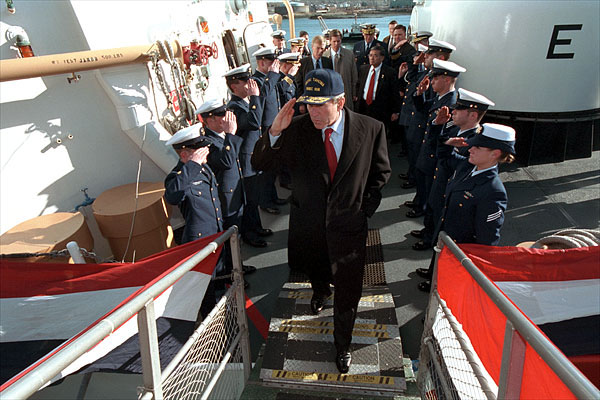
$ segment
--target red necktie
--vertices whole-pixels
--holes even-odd
[[[333,128],[328,128],[324,130],[325,136],[325,142],[324,140],[325,147],[325,151],[328,163],[330,174],[331,180],[333,180],[337,165],[337,158],[335,150],[333,145],[331,141],[331,135],[333,132]]]
[[[367,94],[366,101],[367,105],[371,105],[373,101],[373,94],[374,90],[375,80],[376,71],[372,68],[373,73],[372,73]]]

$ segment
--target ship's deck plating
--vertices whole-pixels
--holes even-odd
[[[311,291],[309,283],[286,283],[280,292],[275,310],[272,314],[269,331],[260,377],[265,384],[281,387],[300,387],[313,390],[327,390],[345,393],[368,394],[376,395],[386,393],[397,394],[406,388],[402,355],[402,350],[397,323],[393,298],[387,287],[370,287],[364,288],[353,333],[351,349],[353,360],[348,374],[340,374],[334,364],[335,350],[333,343],[333,295],[329,298],[322,312],[318,315],[312,315],[310,308]]]

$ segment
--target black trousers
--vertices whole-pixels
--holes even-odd
[[[259,175],[253,175],[255,176],[244,177],[244,185],[246,197],[246,205],[245,205],[241,220],[240,232],[243,238],[251,240],[256,240],[258,237],[256,231],[262,228],[262,225],[258,208],[261,187],[260,184]]]

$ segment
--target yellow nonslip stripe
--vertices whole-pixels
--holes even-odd
[[[303,320],[296,320],[288,319],[281,322],[282,325],[291,326],[299,326],[312,327],[316,326],[321,327],[332,327],[334,326],[333,322],[327,321]],[[357,329],[387,330],[387,325],[383,324],[375,324],[355,323],[354,328]]]
[[[390,296],[380,295],[371,295],[362,297],[361,297],[360,301],[369,302],[390,302]],[[294,298],[299,299],[312,298],[312,293],[309,291],[287,291],[287,298]],[[332,296],[327,297],[332,299]]]
[[[300,371],[277,370],[273,370],[272,374],[272,378],[289,379],[307,381],[319,381],[340,382],[344,382],[364,384],[394,385],[394,377],[384,376],[361,375],[343,374],[306,372]]]
[[[334,329],[330,328],[320,328],[300,327],[280,325],[279,332],[297,333],[310,334],[333,334]],[[385,338],[389,338],[388,332],[375,331],[353,330],[352,334],[355,336],[368,337]]]

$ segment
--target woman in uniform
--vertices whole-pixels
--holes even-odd
[[[498,163],[511,163],[514,159],[515,130],[508,126],[496,124],[483,124],[482,132],[467,140],[461,137],[452,138],[446,141],[438,156],[455,168],[455,173],[449,182],[445,194],[445,205],[434,236],[443,230],[457,243],[473,243],[493,246],[498,244],[507,204],[507,194],[498,172]],[[435,252],[429,269],[418,270],[416,274],[431,279],[435,256]],[[452,147],[470,146],[468,157],[460,156]],[[429,291],[431,286],[430,281],[419,283],[419,290]]]

